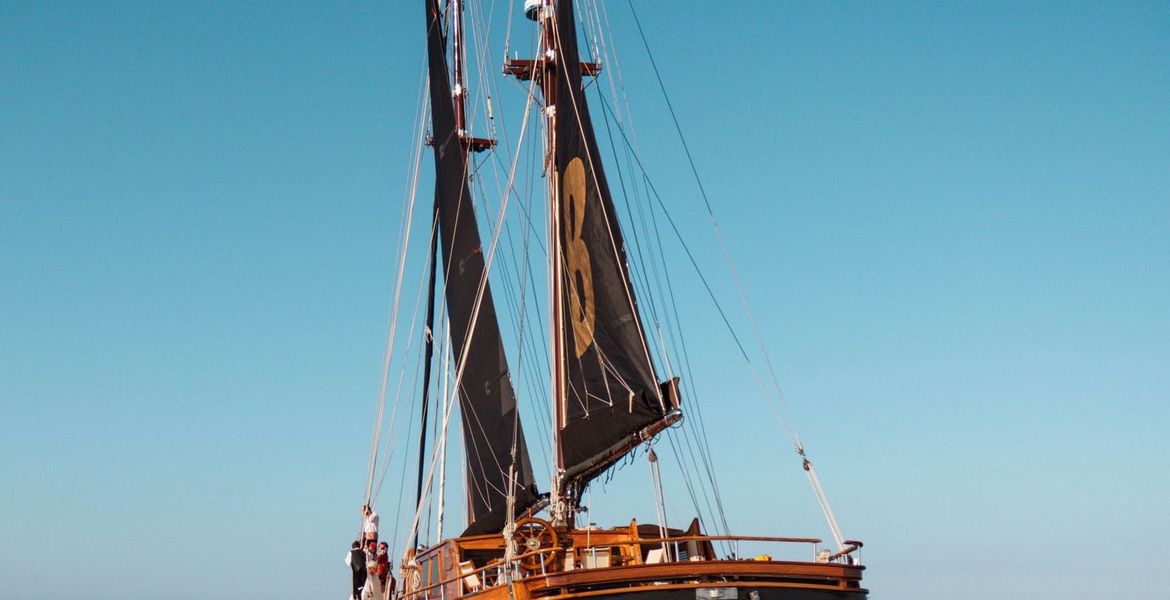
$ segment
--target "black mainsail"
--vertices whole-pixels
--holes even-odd
[[[658,383],[639,319],[616,211],[603,170],[582,81],[572,0],[555,1],[556,70],[555,107],[555,164],[558,178],[557,203],[562,268],[559,282],[563,323],[564,390],[560,412],[560,448],[564,482],[579,489],[648,436],[680,417],[676,382]]]
[[[466,353],[466,364],[458,386],[467,478],[467,528],[462,535],[474,535],[501,531],[507,519],[508,478],[512,465],[512,449],[515,442],[515,511],[522,512],[537,501],[534,481],[489,285],[485,280],[478,313],[474,303],[482,281],[486,278],[484,258],[467,177],[468,145],[458,129],[446,56],[446,42],[438,0],[426,1],[430,101],[432,117],[432,145],[435,157],[435,200],[442,254],[442,269],[453,354],[458,362]]]

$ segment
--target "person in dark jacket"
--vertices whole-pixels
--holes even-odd
[[[356,600],[358,600],[367,578],[367,569],[366,564],[367,560],[366,553],[362,548],[361,540],[355,540],[352,544],[350,550],[345,559],[347,564],[351,567],[352,573],[352,597]]]

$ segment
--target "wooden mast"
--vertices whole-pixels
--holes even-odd
[[[541,0],[536,19],[541,29],[538,57],[531,59],[505,59],[503,72],[520,80],[536,80],[544,97],[545,141],[545,162],[548,167],[549,233],[550,245],[549,278],[551,361],[550,400],[553,406],[553,441],[555,462],[549,508],[553,524],[558,527],[571,527],[575,525],[575,511],[570,490],[565,489],[565,464],[561,432],[565,425],[566,411],[565,323],[561,283],[564,277],[564,257],[560,232],[560,177],[556,165],[556,109],[558,77],[555,62],[561,59],[553,0]],[[580,63],[582,74],[591,76],[601,71],[598,63]]]
[[[554,437],[556,468],[553,477],[550,512],[554,526],[573,526],[573,507],[567,505],[568,495],[563,487],[565,466],[561,435],[565,417],[565,376],[564,321],[561,283],[563,276],[563,252],[559,231],[560,213],[559,190],[559,174],[556,170],[556,111],[557,69],[551,64],[557,60],[557,47],[555,13],[551,0],[542,0],[539,16],[542,29],[540,51],[537,61],[541,66],[538,81],[545,99],[544,109],[549,170],[548,185],[550,213],[549,231],[550,235],[550,285],[551,289],[550,332],[552,344],[552,397],[554,421]]]
[[[549,209],[548,229],[550,244],[549,260],[550,342],[551,355],[550,368],[550,400],[552,404],[553,449],[555,464],[551,489],[549,510],[554,527],[570,527],[574,525],[574,512],[563,484],[565,467],[561,433],[565,420],[565,372],[564,321],[561,283],[563,276],[563,251],[559,232],[560,212],[560,176],[556,169],[556,114],[557,72],[554,62],[559,59],[555,14],[553,0],[541,0],[535,19],[541,28],[539,39],[539,56],[530,60],[505,60],[503,72],[520,80],[535,79],[544,97],[545,163],[548,167],[547,182]]]

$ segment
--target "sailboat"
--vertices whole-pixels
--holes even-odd
[[[581,520],[588,487],[642,448],[657,478],[654,441],[679,425],[686,410],[679,377],[660,377],[628,261],[626,243],[595,131],[586,88],[603,67],[579,52],[577,7],[572,0],[526,0],[522,7],[537,39],[533,57],[505,56],[502,73],[529,87],[529,106],[543,130],[540,166],[548,222],[527,224],[544,235],[544,260],[547,270],[547,401],[550,408],[550,481],[542,493],[532,464],[489,275],[498,240],[482,237],[472,182],[477,154],[494,151],[497,140],[472,136],[468,119],[463,0],[423,0],[430,132],[426,140],[434,159],[434,202],[430,242],[418,464],[412,526],[400,564],[396,595],[402,600],[621,598],[625,600],[769,600],[865,599],[859,542],[842,539],[834,526],[835,549],[814,538],[709,533],[698,517],[685,528],[668,526],[664,516],[603,528]],[[462,426],[466,526],[460,535],[428,545],[418,544],[423,507],[443,466],[448,422],[457,411]],[[429,394],[437,345],[451,386],[435,403]],[[798,558],[740,555],[741,544],[787,548]],[[797,445],[803,464],[821,495],[811,464]],[[436,300],[445,305],[446,319],[436,326]],[[441,417],[427,416],[431,403],[444,407]],[[428,432],[445,432],[427,451]],[[511,168],[503,194],[509,196],[516,169]]]

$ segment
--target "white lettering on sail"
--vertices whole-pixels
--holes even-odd
[[[576,357],[580,358],[594,342],[595,308],[591,266],[588,248],[581,237],[586,207],[586,186],[585,171],[582,160],[578,157],[573,159],[566,168],[562,180],[562,221],[564,229],[566,269],[566,279],[568,286],[569,316],[572,324]]]

